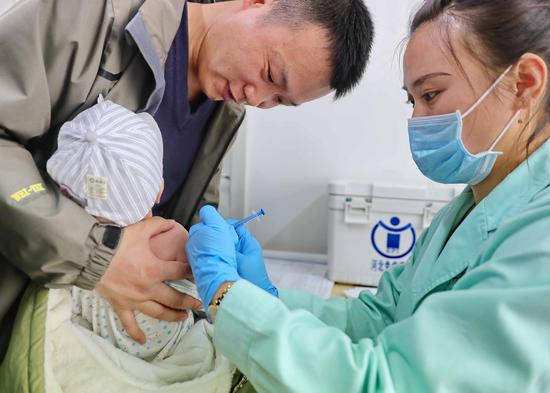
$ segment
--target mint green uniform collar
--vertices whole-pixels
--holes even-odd
[[[442,211],[432,224],[431,228],[437,228],[437,231],[428,229],[428,236],[422,241],[429,243],[429,247],[414,247],[419,251],[411,261],[432,261],[432,263],[422,263],[418,266],[411,286],[413,302],[417,308],[421,299],[437,287],[476,265],[484,243],[503,221],[518,209],[520,209],[539,192],[550,184],[550,141],[547,141],[503,180],[492,192],[475,207],[472,189],[468,187]]]
[[[550,185],[550,141],[547,141],[533,153],[500,183],[479,205],[485,212],[487,231],[493,231],[497,229],[501,221],[514,212],[517,207],[530,200],[539,192]]]

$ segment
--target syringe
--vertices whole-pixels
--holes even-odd
[[[259,217],[265,215],[265,213],[263,209],[260,209],[259,211],[243,219],[232,224],[235,228]]]

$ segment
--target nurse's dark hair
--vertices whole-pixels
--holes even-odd
[[[439,21],[442,32],[452,55],[458,65],[462,68],[461,64],[451,43],[450,37],[452,22],[457,22],[466,29],[462,37],[462,41],[466,48],[488,71],[491,77],[495,78],[511,65],[515,64],[525,53],[532,53],[541,57],[550,67],[550,0],[425,0],[412,19],[409,33],[411,37],[419,27],[428,22]],[[539,122],[534,133],[530,136],[528,144],[532,142],[550,120],[550,95],[547,90]]]
[[[328,34],[328,47],[330,54],[329,60],[332,70],[330,85],[337,99],[349,93],[359,82],[363,75],[371,53],[374,36],[374,28],[371,16],[363,0],[274,0],[272,10],[267,16],[267,21],[280,22],[293,26],[298,29],[309,23],[319,26],[327,30]]]

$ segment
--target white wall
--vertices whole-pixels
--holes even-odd
[[[373,55],[362,83],[351,95],[336,102],[328,98],[296,108],[283,108],[265,111],[253,109],[248,110],[246,141],[246,162],[244,200],[244,213],[263,207],[268,214],[263,221],[249,226],[265,248],[303,252],[326,253],[326,241],[328,206],[327,185],[329,180],[337,178],[354,178],[401,184],[425,184],[426,181],[414,165],[409,153],[406,122],[412,111],[405,103],[406,96],[402,89],[401,61],[399,44],[405,38],[411,9],[418,4],[418,0],[366,0],[376,24],[376,35]]]

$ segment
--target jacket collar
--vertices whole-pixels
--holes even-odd
[[[158,58],[161,64],[164,65],[173,41],[181,22],[184,8],[186,4],[186,0],[146,0],[140,8],[136,18],[141,17],[149,36],[151,42]]]
[[[135,43],[152,72],[155,81],[155,85],[149,97],[145,107],[141,109],[151,114],[155,113],[160,105],[164,94],[165,85],[164,72],[164,65],[170,48],[180,24],[186,0],[146,0],[142,5],[138,12],[128,24],[125,29],[127,33]]]

